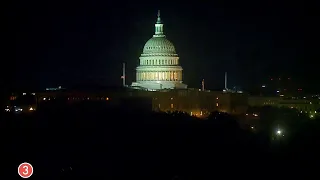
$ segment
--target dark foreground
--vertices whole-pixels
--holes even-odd
[[[235,119],[227,115],[216,114],[211,116],[208,120],[200,120],[184,114],[176,113],[171,114],[146,112],[138,113],[127,110],[111,109],[107,110],[90,105],[78,105],[73,107],[58,107],[41,109],[34,114],[22,115],[3,115],[1,121],[1,157],[5,166],[5,177],[20,178],[17,173],[17,166],[23,162],[30,162],[34,167],[34,173],[31,179],[72,179],[76,177],[100,177],[99,179],[209,179],[216,178],[220,179],[231,178],[280,178],[283,174],[287,178],[297,178],[297,174],[302,174],[304,179],[316,172],[319,162],[319,130],[317,121],[303,125],[304,127],[289,138],[273,139],[266,131],[256,132],[241,129]]]

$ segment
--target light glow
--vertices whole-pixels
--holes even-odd
[[[281,135],[282,133],[282,131],[281,130],[277,130],[276,134],[277,132],[277,135]]]

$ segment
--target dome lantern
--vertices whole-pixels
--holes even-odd
[[[158,14],[157,21],[155,25],[155,33],[154,37],[163,37],[165,36],[163,30],[163,23],[161,22],[160,11],[161,10],[158,10]]]

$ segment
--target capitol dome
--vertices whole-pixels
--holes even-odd
[[[176,54],[175,48],[173,44],[167,39],[166,40],[165,36],[157,37],[153,37],[147,41],[143,49],[143,54]]]
[[[179,64],[179,57],[176,51],[174,46],[166,37],[163,30],[163,24],[160,17],[160,12],[159,10],[157,21],[155,25],[155,33],[152,38],[148,40],[144,46],[143,51],[139,59],[140,59],[139,65],[136,69],[136,82],[132,82],[132,87],[146,89],[151,91],[165,89],[186,89],[187,85],[182,83],[182,74],[183,68]]]

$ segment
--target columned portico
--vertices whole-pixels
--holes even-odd
[[[181,81],[182,83],[182,71],[165,71],[167,70],[161,71],[143,70],[140,71],[136,73],[137,77],[136,76],[137,81]]]

